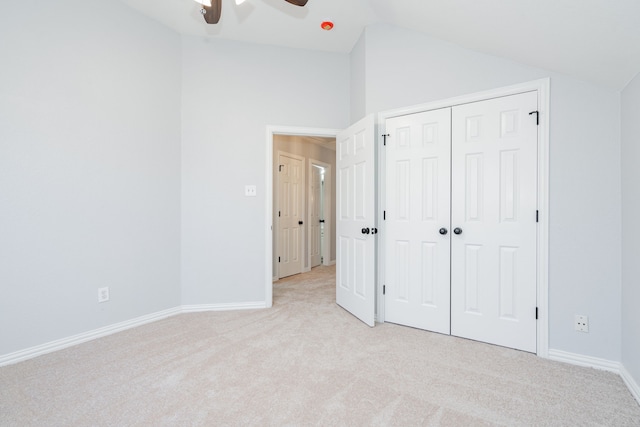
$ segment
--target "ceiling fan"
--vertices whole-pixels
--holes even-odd
[[[209,24],[216,24],[219,22],[221,15],[221,6],[222,0],[194,0],[198,3],[202,5],[201,12],[205,20]],[[291,4],[302,7],[307,4],[308,0],[283,0]]]

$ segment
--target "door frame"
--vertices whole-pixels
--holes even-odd
[[[299,136],[336,137],[340,129],[320,128],[285,126],[273,125],[266,125],[266,153],[265,182],[265,271],[265,305],[267,309],[273,306],[273,283],[274,279],[273,270],[273,204],[273,141],[274,135],[295,135]]]
[[[322,260],[321,265],[327,266],[330,265],[331,235],[330,230],[332,225],[331,220],[331,208],[335,209],[331,202],[332,198],[332,185],[331,176],[333,172],[330,164],[312,158],[308,158],[308,176],[311,177],[312,169],[315,165],[324,168],[325,172],[325,181],[323,195],[323,209],[322,213],[324,218],[324,225],[325,231],[322,244],[323,244],[321,254]],[[310,210],[308,205],[306,222],[310,225]],[[311,227],[308,227],[308,241],[311,242]],[[311,266],[310,256],[307,251],[308,262],[307,260],[307,265]],[[306,191],[310,191],[309,186]]]
[[[379,135],[386,135],[386,119],[394,117],[443,108],[528,92],[537,91],[539,116],[538,137],[538,191],[537,198],[539,217],[537,232],[537,295],[538,317],[536,342],[537,346],[536,355],[548,359],[549,353],[548,268],[549,260],[549,112],[550,77],[509,86],[402,108],[378,113],[377,119]],[[378,159],[378,216],[383,219],[384,202],[386,195],[386,190],[385,186],[386,174],[385,150],[381,150]],[[382,286],[378,286],[377,293],[377,321],[384,322],[384,299]],[[380,251],[378,258],[378,277],[385,277],[385,261],[384,251]],[[386,233],[384,221],[380,221],[379,245],[383,248],[386,243],[385,238]]]
[[[301,188],[301,197],[299,203],[301,209],[301,213],[300,217],[308,224],[308,212],[307,214],[308,208],[306,201],[306,197],[307,189],[305,185],[306,179],[306,168],[307,158],[278,149],[278,163],[282,156],[297,160],[301,162],[302,181]],[[308,271],[305,267],[305,261],[308,265],[308,254],[305,254],[305,234],[304,231],[299,234],[299,240],[298,244],[299,250],[298,256],[301,261],[301,273]],[[278,254],[282,246],[280,230],[280,218],[274,218],[274,225],[276,228],[276,234],[275,245],[274,245],[276,254]],[[273,194],[277,196],[278,203],[280,201],[280,176],[278,173],[278,182]],[[278,264],[277,266],[274,278],[279,280],[282,276]],[[276,163],[273,163],[272,167],[276,167]]]

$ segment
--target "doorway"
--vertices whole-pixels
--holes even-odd
[[[308,240],[310,245],[309,249],[310,263],[311,268],[321,265],[328,266],[335,262],[335,255],[333,262],[331,255],[332,250],[335,246],[335,241],[331,232],[333,222],[332,213],[332,208],[335,204],[332,188],[332,184],[335,180],[333,173],[334,169],[330,164],[314,159],[309,159],[309,193],[308,202],[309,208],[308,213],[309,233]]]
[[[284,277],[310,271],[312,267],[322,264],[327,266],[335,263],[335,202],[335,138],[329,133],[307,134],[274,132],[270,137],[270,151],[272,155],[272,163],[269,168],[272,172],[272,211],[271,236],[272,257],[270,261],[272,272],[272,282]]]

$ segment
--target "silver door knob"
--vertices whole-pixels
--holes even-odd
[[[458,227],[454,229],[453,232],[457,235],[463,234],[462,233],[462,229]]]

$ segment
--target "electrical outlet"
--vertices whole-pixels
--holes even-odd
[[[589,330],[588,320],[588,316],[584,315],[575,315],[575,321],[574,323],[576,332],[577,331],[584,332],[588,332]]]
[[[250,197],[255,197],[257,194],[257,189],[255,185],[246,185],[245,188],[245,196]]]
[[[98,288],[98,302],[100,303],[109,301],[109,287],[101,287],[103,288]]]

